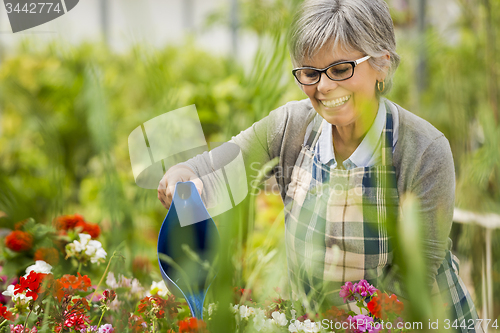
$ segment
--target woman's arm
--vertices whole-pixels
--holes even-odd
[[[427,282],[429,286],[433,286],[438,269],[444,260],[446,251],[448,248],[448,238],[451,228],[453,218],[455,191],[455,175],[454,164],[451,150],[447,139],[442,135],[433,140],[424,151],[415,168],[415,172],[410,183],[408,191],[416,195],[420,205],[420,220],[422,224],[424,256],[427,260],[428,270]]]
[[[435,286],[435,280],[438,269],[442,263],[449,245],[448,238],[453,218],[455,190],[455,175],[453,158],[449,143],[445,136],[427,121],[396,105],[398,109],[399,129],[398,140],[394,150],[393,161],[397,176],[397,184],[400,200],[404,198],[406,193],[410,193],[418,199],[420,207],[420,229],[423,233],[422,248],[427,267],[427,285],[432,288]],[[393,266],[386,281],[387,289],[399,295],[407,297],[400,272],[397,266]],[[400,219],[399,223],[403,223],[405,220]]]
[[[158,189],[158,196],[165,207],[169,207],[175,183],[179,181],[193,180],[201,193],[203,201],[208,208],[212,208],[216,206],[231,204],[226,185],[228,183],[233,199],[245,197],[253,180],[262,166],[275,156],[279,151],[276,147],[275,141],[281,139],[287,116],[286,105],[273,111],[266,117],[232,138],[229,142],[202,154],[196,156],[185,162],[172,167],[163,178]]]

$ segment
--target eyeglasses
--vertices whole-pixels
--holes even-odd
[[[313,85],[319,82],[321,78],[321,74],[325,73],[328,78],[334,81],[341,81],[346,80],[350,78],[354,75],[354,68],[359,64],[365,61],[371,57],[369,55],[354,61],[345,61],[332,64],[327,67],[323,69],[318,69],[311,67],[303,67],[292,70],[292,73],[298,82],[303,85]]]

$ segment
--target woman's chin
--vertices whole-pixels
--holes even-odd
[[[334,125],[338,125],[342,126],[343,124],[347,124],[351,122],[351,121],[355,119],[355,115],[352,108],[352,103],[350,99],[347,102],[341,105],[334,107],[328,107],[319,101],[315,109],[326,121]]]

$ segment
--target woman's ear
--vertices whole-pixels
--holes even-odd
[[[381,70],[379,72],[379,77],[377,77],[378,82],[379,81],[384,81],[387,75],[390,67],[390,53],[387,51],[385,51],[385,54],[381,57],[380,57],[383,62]]]

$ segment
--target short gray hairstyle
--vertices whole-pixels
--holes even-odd
[[[381,94],[386,94],[392,86],[392,77],[400,62],[400,56],[395,52],[396,44],[393,24],[387,4],[382,0],[305,0],[297,12],[288,36],[290,54],[294,67],[300,67],[304,60],[312,58],[322,47],[331,43],[332,50],[338,46],[344,50],[353,49],[372,57],[368,60],[373,69],[380,71],[388,66],[388,71],[385,82],[385,91]],[[390,61],[383,57],[388,52],[390,56]]]

